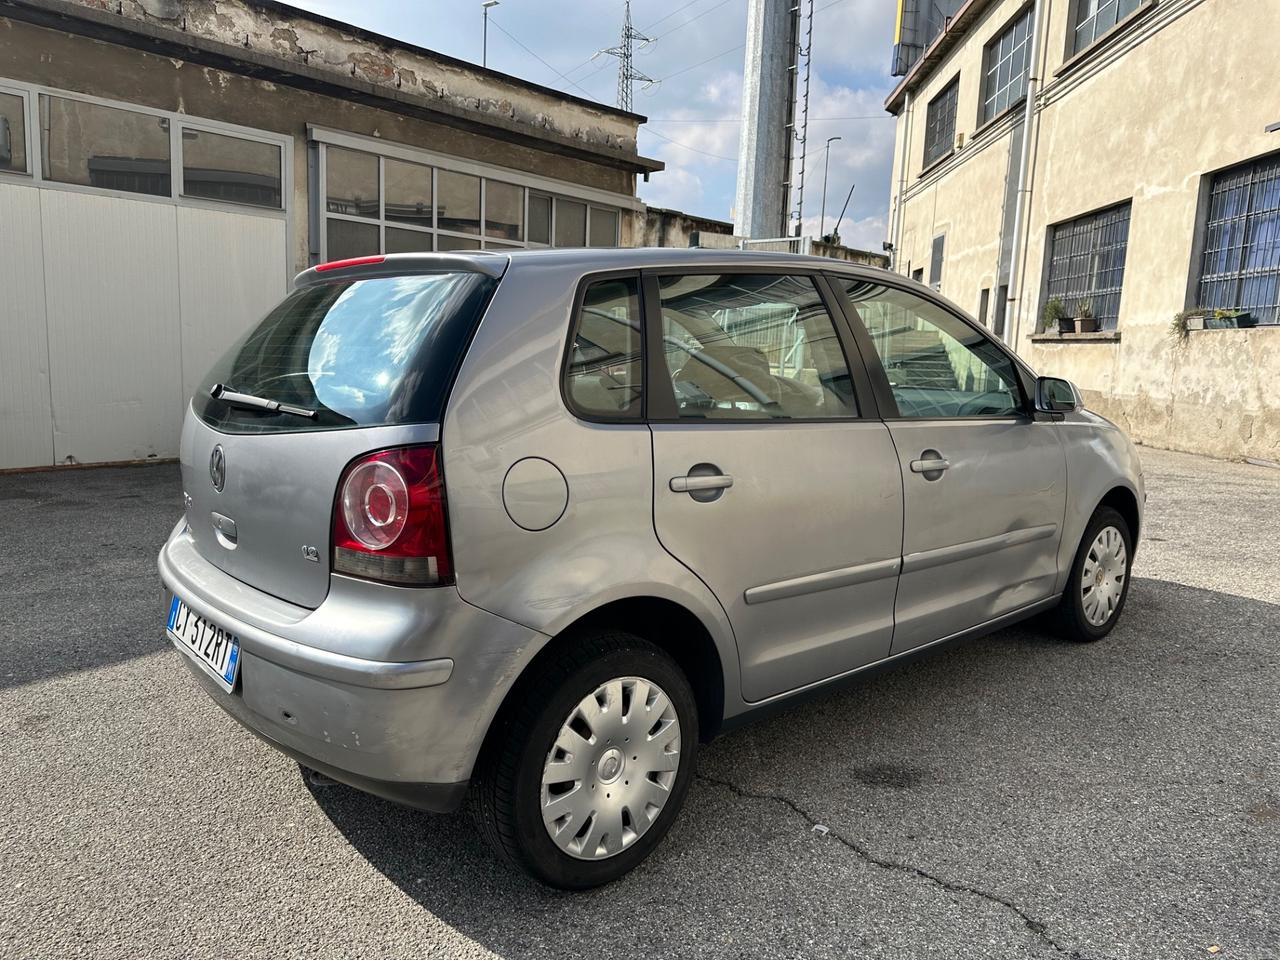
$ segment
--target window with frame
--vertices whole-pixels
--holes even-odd
[[[44,178],[51,181],[166,197],[171,196],[170,118],[71,98],[41,94],[38,101],[44,135]]]
[[[842,281],[855,315],[865,325],[887,376],[901,418],[931,418],[1009,417],[1023,413],[1024,400],[1013,360],[982,333],[938,305],[906,291],[866,281]]]
[[[956,115],[959,85],[958,75],[949,85],[928,103],[926,114],[926,124],[924,146],[924,166],[928,166],[953,151],[955,141]]]
[[[1031,49],[1032,8],[1029,8],[985,47],[984,55],[984,83],[981,121],[985,123],[995,118],[1023,99],[1026,95]]]
[[[1248,313],[1260,324],[1280,324],[1280,153],[1217,173],[1211,182],[1204,248],[1197,297],[1198,307]]]
[[[1078,316],[1081,308],[1089,307],[1101,330],[1113,330],[1117,327],[1126,259],[1131,207],[1131,200],[1116,206],[1054,226],[1051,230],[1047,296],[1062,302],[1069,315]]]
[[[278,209],[282,207],[282,150],[278,144],[252,140],[192,127],[184,127],[182,134],[182,194],[186,196]]]
[[[662,276],[659,281],[665,368],[670,376],[678,417],[698,420],[839,419],[858,416],[850,373],[834,324],[811,277],[743,274]]]
[[[1083,50],[1112,29],[1122,20],[1137,9],[1142,0],[1076,0],[1074,31],[1072,53],[1077,53]]]
[[[642,333],[638,277],[625,277],[594,282],[586,288],[576,322],[565,375],[565,394],[573,411],[585,416],[606,419],[639,419],[642,415],[643,387],[643,364]]]
[[[621,211],[528,190],[522,186],[482,176],[326,143],[324,149],[324,259],[335,260],[382,253],[519,249],[528,246],[617,246]]]
[[[26,128],[25,115],[25,97],[0,91],[0,171],[15,173],[28,173]]]

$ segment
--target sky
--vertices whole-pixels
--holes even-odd
[[[747,0],[632,0],[632,25],[654,40],[636,51],[634,67],[659,83],[636,83],[633,110],[649,118],[639,133],[639,153],[664,161],[667,168],[639,185],[638,193],[646,203],[722,220],[731,220],[736,178]],[[857,186],[839,229],[844,244],[878,251],[885,235],[895,126],[882,105],[894,82],[889,74],[895,0],[815,0],[804,221],[804,233],[818,235],[826,138],[841,136],[831,147],[825,230],[830,232],[851,185]],[[613,57],[591,55],[618,42],[623,16],[623,0],[503,0],[489,12],[488,67],[555,89],[613,105],[617,99],[617,62]],[[478,64],[482,51],[481,0],[291,0],[298,6]]]

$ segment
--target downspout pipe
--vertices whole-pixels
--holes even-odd
[[[909,90],[905,95],[902,111],[903,127],[898,183],[892,237],[892,269],[896,272],[901,272],[900,266],[903,213],[911,138],[913,100]]]
[[[1018,351],[1022,328],[1025,245],[1023,241],[1024,224],[1028,220],[1031,190],[1030,179],[1033,156],[1033,138],[1032,126],[1035,119],[1037,99],[1044,67],[1045,39],[1042,27],[1047,0],[1035,0],[1032,23],[1032,34],[1035,45],[1025,104],[1022,146],[1014,215],[1008,305],[1013,306],[1013,335],[1011,346]]]

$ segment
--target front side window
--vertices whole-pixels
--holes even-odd
[[[170,121],[165,117],[56,96],[41,95],[39,100],[44,136],[44,177],[51,181],[166,197],[171,196]]]
[[[1113,28],[1120,21],[1136,10],[1141,0],[1077,0],[1073,46],[1073,53],[1080,52]]]
[[[982,114],[983,123],[992,120],[1023,99],[1026,94],[1030,59],[1032,11],[1030,8],[986,47],[984,54],[985,69]]]
[[[745,420],[778,419],[834,419],[858,416],[849,370],[831,318],[811,278],[769,275],[726,274],[663,277],[659,280],[665,366],[671,380],[678,416],[683,419]]]
[[[1273,155],[1220,173],[1213,177],[1206,228],[1206,238],[1197,298],[1199,307],[1249,313],[1260,324],[1280,324],[1280,155]]]
[[[0,171],[24,173],[28,172],[24,110],[25,102],[22,97],[0,92]]]
[[[928,104],[926,116],[926,126],[924,148],[924,163],[926,167],[954,150],[957,101],[959,85],[959,76]]]
[[[871,282],[853,280],[842,281],[854,312],[867,329],[886,374],[901,418],[944,418],[1005,417],[1021,414],[1024,405],[1013,359],[981,333],[932,302],[906,292]]]
[[[610,419],[639,419],[642,415],[643,360],[639,284],[635,277],[598,281],[587,287],[576,322],[565,377],[565,396],[574,411],[586,417]]]
[[[278,209],[282,206],[281,183],[281,147],[277,144],[262,142],[186,127],[182,132],[183,195]]]
[[[1087,308],[1098,321],[1099,329],[1114,330],[1117,326],[1127,252],[1131,202],[1127,202],[1108,209],[1055,226],[1051,229],[1048,298],[1060,300],[1070,316],[1080,316]]]

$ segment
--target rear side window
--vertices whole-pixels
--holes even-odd
[[[642,342],[638,279],[630,277],[594,282],[586,288],[576,321],[565,378],[565,394],[570,407],[582,417],[604,419],[639,419],[642,415]]]
[[[671,378],[678,416],[683,419],[746,420],[787,419],[844,419],[858,416],[850,373],[831,318],[811,278],[773,275],[726,274],[661,277],[660,284],[665,366]]]
[[[439,421],[454,374],[497,281],[475,273],[442,273],[321,282],[294,291],[215,365],[192,400],[197,414],[209,425],[226,433],[260,433],[356,427]],[[220,383],[228,390],[316,412],[314,417],[247,408],[211,398],[210,389]]]

